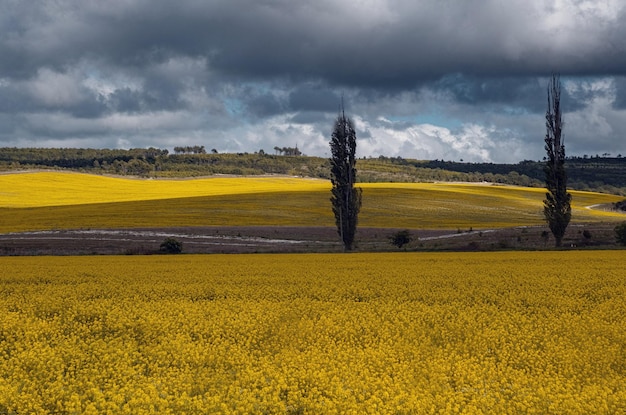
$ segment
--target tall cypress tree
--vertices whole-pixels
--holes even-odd
[[[335,122],[330,144],[331,152],[331,173],[332,193],[331,202],[338,232],[346,251],[352,250],[362,198],[362,192],[360,188],[355,188],[356,176],[356,134],[352,120],[345,116],[345,112],[342,105],[341,112]]]
[[[545,147],[547,154],[544,170],[546,177],[546,198],[544,202],[544,215],[550,229],[555,238],[557,247],[561,246],[562,240],[571,218],[571,196],[567,191],[567,177],[565,169],[565,153],[564,140],[562,135],[563,123],[560,102],[561,93],[560,76],[553,74],[548,87],[548,108],[546,114],[546,126]]]

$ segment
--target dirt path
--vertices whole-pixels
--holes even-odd
[[[154,254],[159,253],[160,244],[167,238],[173,238],[182,243],[184,253],[208,254],[213,253],[266,253],[343,252],[335,227],[284,227],[252,226],[247,227],[195,227],[56,230],[0,234],[0,255],[99,255]],[[459,250],[544,249],[552,245],[543,235],[547,227],[539,225],[497,229],[483,229],[471,231],[412,229],[413,241],[407,250]],[[563,245],[575,248],[586,246],[615,246],[614,222],[606,223],[570,224]],[[390,236],[400,229],[359,228],[356,237],[357,251],[393,251],[397,249],[390,244]],[[591,239],[582,237],[584,229],[591,234]]]
[[[323,227],[259,227],[195,227],[161,228],[57,230],[0,234],[0,255],[74,255],[97,254],[145,254],[158,253],[160,245],[166,238],[173,238],[181,242],[185,253],[242,253],[265,252],[342,252],[335,228]],[[389,249],[389,236],[398,229],[359,228],[357,235],[358,243],[368,250]],[[450,230],[421,230],[413,232],[424,241],[458,236]]]

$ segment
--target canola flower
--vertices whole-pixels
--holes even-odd
[[[240,413],[309,414],[489,414],[493,413],[590,414],[626,413],[626,265],[621,251],[568,252],[439,253],[164,256],[132,257],[0,257],[0,413],[13,414],[173,414]]]
[[[0,174],[0,207],[19,208],[75,205],[185,198],[203,196],[254,194],[284,191],[310,191],[330,189],[328,181],[324,180],[283,177],[217,177],[183,180],[167,180],[135,179],[83,174],[71,172],[38,172],[34,173]]]
[[[335,226],[329,200],[330,182],[321,180],[284,177],[221,177],[187,180],[142,180],[106,177],[72,173],[45,172],[41,173],[0,175],[0,232],[13,232],[57,229],[186,226]],[[543,224],[543,189],[473,184],[432,183],[363,183],[363,203],[358,226],[369,227],[426,228],[441,229],[506,227]],[[607,204],[620,200],[619,196],[587,192],[573,192],[573,222],[624,221],[624,214],[588,209],[590,205]]]

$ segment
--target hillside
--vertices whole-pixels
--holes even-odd
[[[141,180],[59,172],[32,173],[0,175],[0,232],[54,229],[159,227],[172,226],[335,226],[329,202],[330,184],[327,180],[287,177],[219,177],[183,180]],[[438,183],[363,183],[363,205],[359,219],[360,226],[376,228],[424,228],[431,229],[484,228],[538,225],[543,223],[543,189],[501,185]],[[573,191],[573,221],[580,222],[620,220],[623,214],[587,208],[593,205],[610,205],[620,200],[619,196],[597,193]]]
[[[202,147],[191,147],[195,152],[171,154],[166,150],[152,148],[124,150],[94,149],[0,148],[0,170],[59,169],[101,174],[127,175],[160,178],[212,176],[217,174],[238,175],[258,175],[275,174],[328,179],[329,163],[327,159],[318,157],[277,155],[263,152],[250,153],[207,154]],[[431,182],[438,181],[487,182],[534,187],[543,187],[543,167],[540,161],[524,161],[514,164],[478,163],[468,163],[445,161],[424,161],[381,156],[377,158],[363,158],[358,161],[359,182]],[[626,158],[620,157],[569,158],[566,164],[570,188],[576,190],[587,190],[626,195]]]
[[[144,253],[158,251],[159,244],[167,235],[184,240],[187,252],[284,252],[335,251],[339,249],[329,198],[330,183],[326,180],[288,177],[220,177],[180,180],[142,180],[63,172],[0,174],[0,254],[117,253]],[[443,183],[361,183],[363,200],[356,243],[362,250],[390,250],[389,235],[396,229],[410,229],[418,238],[409,249],[534,249],[547,247],[547,240],[541,235],[545,229],[542,212],[543,189],[503,185]],[[626,218],[625,214],[601,209],[621,200],[620,196],[589,192],[573,191],[573,221],[566,239],[569,244],[614,245],[613,226]],[[582,239],[582,230],[590,231],[594,239]]]

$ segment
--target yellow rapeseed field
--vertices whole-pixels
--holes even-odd
[[[185,226],[236,226],[257,225],[280,226],[335,226],[330,203],[330,181],[284,177],[221,177],[187,180],[144,180],[105,177],[74,173],[42,172],[0,175],[0,232],[11,232],[56,229]],[[363,190],[363,205],[359,219],[360,226],[369,227],[424,228],[486,228],[542,224],[544,189],[474,184],[431,183],[359,183]],[[586,192],[573,192],[573,222],[624,220],[624,214],[588,209],[591,205],[612,203],[622,199],[618,196]]]
[[[621,251],[561,252],[254,255],[107,257],[0,257],[0,414],[373,414],[626,414],[626,263]]]
[[[0,207],[22,208],[33,207],[79,205],[87,204],[186,198],[192,197],[267,193],[286,191],[290,192],[323,190],[330,189],[328,181],[324,180],[294,178],[290,177],[218,177],[183,180],[160,180],[113,177],[65,172],[38,172],[34,173],[8,174],[0,175]]]

